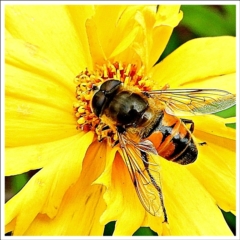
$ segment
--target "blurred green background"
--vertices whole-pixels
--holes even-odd
[[[182,5],[180,9],[184,12],[183,19],[180,23],[174,30],[169,42],[164,52],[159,59],[160,61],[177,48],[185,42],[191,39],[201,37],[218,36],[227,35],[236,36],[236,5]],[[12,177],[7,177],[5,182],[6,186],[6,202],[23,187],[32,175],[36,173],[36,171],[32,171],[29,173],[22,174]],[[231,230],[236,236],[236,218],[233,214],[222,211],[223,215]],[[142,227],[135,232],[133,236],[157,236],[157,234],[147,227]],[[230,117],[236,115],[236,107],[231,108],[216,115],[223,117]],[[104,236],[111,236],[114,230],[115,222],[111,222],[105,226]],[[235,128],[235,123],[228,126],[234,128]]]
[[[232,36],[236,36],[236,5],[182,5],[181,9],[183,12],[183,18],[179,25],[175,28],[168,44],[164,52],[160,58],[160,60],[164,58],[178,47],[187,41],[194,38],[205,37],[220,36],[227,35]]]

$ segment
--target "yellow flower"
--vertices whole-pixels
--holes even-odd
[[[173,29],[183,17],[178,5],[160,6],[156,12],[156,6],[94,6],[86,5],[66,6],[10,5],[5,8],[6,25],[5,34],[6,80],[5,84],[6,98],[6,150],[5,175],[9,176],[19,174],[34,169],[39,169],[22,190],[5,204],[5,218],[6,232],[12,231],[14,235],[72,236],[103,235],[104,225],[111,221],[116,221],[114,235],[131,235],[141,226],[148,226],[160,235],[169,234],[164,229],[162,217],[155,217],[147,213],[139,201],[126,166],[123,161],[118,146],[112,147],[105,141],[97,142],[95,128],[98,123],[96,117],[92,115],[90,109],[82,108],[81,103],[89,102],[89,97],[84,90],[86,86],[81,84],[81,79],[101,79],[110,77],[112,73],[120,77],[124,75],[129,84],[138,78],[153,80],[155,90],[162,88],[167,84],[172,88],[214,88],[225,89],[232,93],[236,92],[235,79],[235,37],[221,37],[196,39],[186,43],[158,64],[153,66],[165,48]],[[199,147],[199,156],[196,162],[187,166],[177,164],[158,158],[161,169],[162,186],[169,222],[170,233],[177,236],[227,236],[232,235],[218,207],[234,213],[236,209],[235,188],[235,130],[225,127],[226,122],[236,121],[232,119],[226,119],[212,116],[196,116],[192,118],[195,124],[194,135],[197,143],[207,142]],[[77,92],[78,102],[75,97],[76,87],[74,80],[77,75]],[[89,119],[89,124],[85,126],[83,120],[87,121],[86,115]],[[149,88],[147,80],[142,87]]]

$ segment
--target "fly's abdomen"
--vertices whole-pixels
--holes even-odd
[[[147,137],[154,145],[159,155],[164,158],[170,161],[176,162],[180,164],[188,164],[193,162],[196,160],[198,151],[189,131],[179,118],[168,114],[166,112],[160,117],[159,121],[151,135]]]

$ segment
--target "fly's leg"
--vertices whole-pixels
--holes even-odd
[[[116,139],[116,135],[110,127],[104,123],[100,122],[100,123],[96,129],[96,132],[98,136],[98,141],[101,142],[105,139],[107,139],[108,144],[113,147],[118,144],[118,139]]]

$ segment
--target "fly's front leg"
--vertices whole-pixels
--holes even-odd
[[[117,135],[115,133],[109,126],[102,122],[101,121],[96,129],[96,132],[98,136],[98,141],[101,142],[105,139],[106,139],[109,145],[113,147],[118,144],[119,141],[118,140],[116,137]]]
[[[194,122],[193,121],[189,119],[185,119],[181,118],[182,122],[186,125],[191,133],[193,133],[194,129]]]

